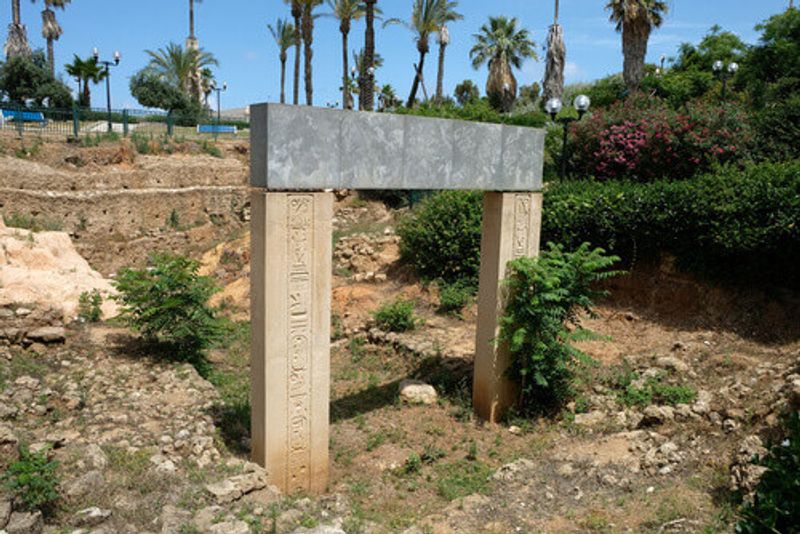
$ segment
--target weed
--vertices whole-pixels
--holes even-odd
[[[177,210],[173,209],[167,219],[167,226],[174,230],[178,230],[180,227],[180,218]]]
[[[465,459],[450,463],[438,464],[435,468],[437,477],[436,484],[437,494],[449,501],[467,496],[476,493],[484,493],[488,488],[488,480],[492,470],[488,465],[478,461],[470,461]]]
[[[403,332],[412,330],[418,326],[422,321],[414,315],[414,302],[400,299],[384,304],[373,314],[373,316],[377,324],[381,329],[392,332]]]
[[[371,451],[379,447],[386,441],[387,437],[383,430],[370,434],[367,439],[366,450]]]
[[[35,232],[50,231],[62,231],[64,227],[63,222],[57,219],[45,217],[39,217],[32,215],[28,215],[15,212],[10,215],[3,217],[5,225],[9,227],[25,229]]]
[[[90,323],[96,323],[100,321],[102,317],[102,311],[101,307],[103,299],[99,290],[95,289],[90,292],[82,292],[79,298],[78,315],[81,320]]]
[[[216,158],[222,158],[223,154],[221,150],[214,144],[207,141],[208,140],[203,140],[200,146],[201,151],[206,154]]]
[[[439,312],[460,317],[462,309],[468,304],[475,294],[476,290],[471,280],[463,279],[451,284],[448,284],[442,281],[439,282]]]
[[[46,513],[50,513],[59,497],[57,490],[59,479],[56,473],[58,463],[47,458],[47,451],[31,452],[26,445],[19,445],[19,458],[16,462],[12,463],[2,477],[3,486],[12,494],[17,502],[25,509],[31,511],[39,509]]]

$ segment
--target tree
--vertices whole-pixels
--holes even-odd
[[[564,87],[564,70],[566,58],[566,51],[564,42],[563,29],[558,23],[559,11],[559,0],[555,0],[555,11],[554,22],[549,31],[547,45],[547,51],[545,75],[544,80],[544,100],[545,102],[553,98],[563,99]]]
[[[276,43],[279,49],[279,57],[281,65],[280,86],[280,103],[285,104],[285,75],[288,49],[293,45],[295,38],[296,30],[293,24],[289,21],[285,19],[277,19],[275,26],[268,25],[268,28]]]
[[[189,0],[189,36],[188,38],[189,42],[196,44],[197,41],[195,33],[195,25],[194,6],[195,2],[198,3],[202,3],[202,0]]]
[[[26,28],[21,21],[21,11],[20,0],[11,0],[12,8],[12,21],[9,25],[8,30],[8,38],[4,48],[5,55],[9,58],[18,57],[31,57],[32,53],[27,38]]]
[[[534,48],[535,44],[526,28],[517,28],[518,22],[516,18],[490,17],[489,23],[482,26],[479,33],[474,35],[476,43],[469,53],[475,70],[488,62],[489,74],[486,86],[486,92],[492,106],[504,112],[510,111],[516,98],[517,82],[512,71],[512,67],[520,69],[525,58],[537,58]]]
[[[748,46],[734,33],[724,30],[718,25],[713,25],[697,46],[690,43],[683,43],[679,49],[679,55],[673,62],[672,71],[682,72],[693,71],[712,72],[712,68],[715,61],[720,60],[727,64],[734,62],[742,63],[748,51]]]
[[[385,111],[399,106],[401,103],[400,99],[398,98],[394,89],[391,85],[387,84],[387,85],[382,86],[379,96],[379,111]]]
[[[652,31],[662,25],[664,15],[669,11],[666,2],[659,0],[609,0],[605,8],[611,12],[610,21],[616,24],[616,30],[622,33],[622,45],[624,60],[623,75],[628,91],[632,92],[638,90],[645,73],[645,60],[649,38]]]
[[[326,0],[332,12],[328,15],[335,17],[339,22],[339,28],[342,35],[343,77],[342,93],[343,99],[342,104],[344,109],[353,109],[353,101],[351,91],[351,86],[349,76],[349,67],[348,63],[349,57],[348,38],[351,27],[351,22],[365,16],[365,5],[363,0]]]
[[[368,69],[366,59],[366,53],[363,49],[359,51],[353,51],[352,56],[353,66],[357,74],[357,84],[350,80],[352,93],[359,95],[359,109],[363,110],[361,103],[363,96],[361,91],[362,81],[368,74]],[[375,81],[375,72],[383,66],[384,60],[380,54],[374,54],[372,65],[371,79]]]
[[[457,4],[452,0],[414,0],[411,18],[408,22],[395,18],[385,21],[384,27],[393,24],[401,24],[414,33],[414,37],[419,55],[419,60],[415,68],[415,74],[406,106],[410,108],[414,106],[418,89],[423,79],[423,73],[425,57],[430,50],[430,36],[440,31],[442,20],[442,13],[453,10]]]
[[[201,49],[184,49],[180,44],[171,43],[166,47],[156,51],[146,50],[146,54],[150,57],[150,62],[147,68],[159,75],[174,86],[181,89],[184,93],[192,97],[199,102],[201,95],[202,87],[198,87],[193,81],[194,77],[206,67],[219,65],[214,55]]]
[[[313,55],[313,42],[314,20],[316,16],[313,11],[317,7],[322,4],[323,0],[302,0],[302,5],[301,30],[304,47],[304,84],[306,96],[306,103],[309,107],[313,105],[313,71],[312,67]]]
[[[454,96],[457,102],[461,107],[480,98],[479,88],[470,80],[465,80],[455,87]]]
[[[302,39],[300,31],[302,23],[302,15],[303,11],[302,4],[302,0],[285,0],[286,3],[291,5],[291,13],[294,20],[295,34],[295,55],[294,62],[293,85],[293,104],[298,106],[299,100],[299,83]]]
[[[374,71],[370,68],[374,68],[375,50],[375,43],[374,22],[377,9],[376,5],[378,0],[365,0],[365,20],[366,24],[364,53],[366,69],[366,74],[360,78],[359,83],[360,94],[359,99],[359,109],[372,111],[374,108]]]
[[[62,83],[53,77],[49,71],[44,53],[36,50],[30,57],[16,56],[9,58],[0,69],[0,93],[13,103],[24,106],[31,102],[37,106],[41,107],[46,105],[53,108],[68,108],[72,106],[72,99],[70,90]]]
[[[131,93],[142,107],[162,109],[171,113],[177,111],[197,111],[199,107],[184,91],[151,69],[145,68],[133,75],[129,85]]]
[[[74,55],[73,63],[65,65],[66,71],[69,75],[78,79],[79,83],[82,87],[82,93],[79,99],[79,104],[84,107],[91,107],[91,96],[90,83],[97,84],[104,80],[108,73],[105,69],[100,66],[97,59],[92,56],[83,61],[78,55]]]
[[[520,86],[519,91],[519,103],[523,105],[534,105],[537,101],[541,92],[541,88],[538,82],[533,82],[532,84]]]
[[[47,43],[47,55],[48,63],[51,74],[55,75],[54,42],[60,39],[63,31],[56,18],[55,13],[52,8],[59,8],[64,10],[66,6],[72,0],[44,0],[45,8],[42,12],[42,35]]]
[[[462,15],[454,10],[458,4],[457,0],[449,2],[442,2],[439,14],[439,21],[440,27],[438,33],[439,52],[437,78],[436,99],[437,103],[441,103],[443,99],[444,66],[446,49],[450,42],[450,34],[446,23],[464,19]]]

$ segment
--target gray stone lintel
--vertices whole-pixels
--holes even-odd
[[[275,191],[292,190],[359,189],[453,190],[458,189],[496,191],[541,191],[545,132],[541,129],[384,113],[361,112],[274,104],[259,104],[251,107],[251,186]]]

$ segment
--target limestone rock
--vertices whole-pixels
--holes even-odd
[[[63,327],[53,326],[48,326],[46,327],[41,327],[28,332],[26,336],[29,340],[44,343],[63,343],[66,338],[65,330]]]
[[[412,404],[424,404],[428,405],[437,403],[438,397],[437,393],[434,387],[421,381],[413,380],[402,380],[399,386],[399,391],[401,399]]]
[[[106,521],[112,514],[111,510],[106,510],[96,507],[93,507],[78,511],[75,515],[75,522],[77,526],[88,527],[96,526]]]
[[[207,532],[215,523],[221,515],[224,516],[225,511],[222,507],[214,505],[201,509],[195,514],[193,524],[202,532]]]
[[[183,510],[171,505],[167,505],[162,509],[161,520],[161,534],[173,534],[178,533],[191,521],[191,514],[187,511]]]
[[[308,528],[302,527],[294,530],[292,534],[345,534],[345,532],[340,526],[330,525],[320,525],[313,528]]]
[[[531,460],[525,459],[524,458],[502,466],[492,475],[492,480],[505,481],[510,481],[523,476],[525,472],[528,472],[534,469],[535,465]]]
[[[680,373],[687,373],[690,369],[689,365],[678,358],[671,356],[666,356],[657,359],[657,365],[665,369]]]
[[[12,507],[10,501],[0,500],[0,530],[4,529],[8,522],[11,515]]]
[[[675,414],[674,409],[669,406],[648,406],[643,412],[643,418],[641,424],[645,426],[659,425],[674,420]]]
[[[601,411],[593,411],[588,413],[576,414],[574,422],[576,426],[593,426],[598,425],[606,421],[608,417],[606,413]]]
[[[215,499],[219,504],[225,504],[233,502],[239,499],[242,495],[242,491],[232,480],[228,479],[218,483],[210,484],[206,485],[206,489]]]
[[[84,465],[90,469],[102,471],[108,466],[108,459],[104,451],[96,444],[89,444],[84,453]]]
[[[9,521],[5,528],[7,534],[38,534],[42,533],[44,526],[43,516],[41,512],[37,511],[31,513],[15,512],[11,514]]]
[[[14,433],[11,427],[7,425],[0,424],[0,446],[14,446],[18,444],[18,439]]]
[[[73,498],[77,498],[85,496],[94,490],[102,487],[105,483],[104,477],[100,471],[94,470],[88,472],[76,479],[64,484],[64,494],[69,497]]]
[[[731,466],[730,471],[730,489],[735,492],[742,492],[746,499],[751,498],[754,491],[766,469],[765,467],[753,464],[755,456],[762,457],[767,454],[767,450],[764,446],[762,441],[757,435],[749,435],[740,444]]]
[[[246,522],[238,520],[233,520],[214,524],[207,530],[208,534],[250,534],[250,528]]]

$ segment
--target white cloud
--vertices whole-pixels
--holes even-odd
[[[587,75],[585,71],[578,65],[576,63],[567,61],[565,65],[564,74],[566,83],[574,83],[584,81]]]

